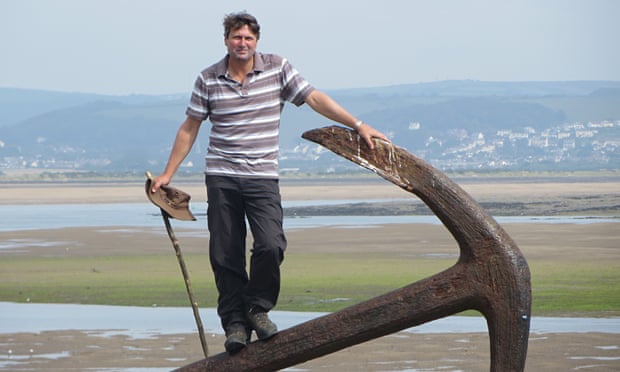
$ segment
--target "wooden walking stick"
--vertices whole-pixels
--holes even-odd
[[[189,204],[190,196],[182,191],[168,186],[162,186],[158,193],[151,193],[151,184],[152,178],[150,172],[146,173],[147,179],[145,189],[148,197],[156,206],[160,207],[161,214],[169,237],[174,249],[184,280],[198,330],[202,348],[205,357],[208,357],[208,350],[202,322],[200,316],[197,302],[194,297],[188,271],[185,264],[178,241],[175,235],[170,222],[170,217],[185,220],[195,220],[195,218],[189,209]]]

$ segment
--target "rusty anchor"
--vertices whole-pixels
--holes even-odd
[[[531,304],[531,288],[529,267],[518,247],[498,223],[490,216],[463,190],[440,171],[396,145],[375,139],[375,149],[371,151],[355,131],[333,125],[305,132],[302,137],[317,143],[346,158],[372,171],[417,196],[429,206],[454,237],[459,245],[460,255],[455,265],[442,272],[404,287],[336,312],[317,318],[282,331],[269,340],[253,342],[236,355],[221,353],[180,368],[177,371],[271,371],[286,368],[357,344],[466,310],[478,310],[486,318],[490,340],[490,371],[524,371],[529,335]]]

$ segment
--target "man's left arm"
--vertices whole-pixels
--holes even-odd
[[[321,91],[313,90],[308,96],[305,101],[313,110],[331,120],[335,121],[351,128],[357,131],[359,135],[363,138],[371,149],[375,148],[372,139],[373,138],[378,138],[389,142],[389,139],[382,133],[378,131],[371,126],[359,120],[347,111],[329,96]]]

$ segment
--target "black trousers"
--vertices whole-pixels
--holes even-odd
[[[208,201],[207,217],[210,236],[209,245],[209,256],[218,292],[218,313],[224,330],[232,323],[246,324],[245,312],[253,307],[258,306],[268,311],[276,305],[280,290],[280,269],[287,243],[283,230],[283,214],[278,179],[261,179],[206,175],[206,181]],[[246,249],[247,225],[249,225],[253,238],[253,243],[250,257],[249,274],[247,270]]]

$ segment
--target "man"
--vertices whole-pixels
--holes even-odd
[[[184,121],[179,129],[164,173],[154,179],[152,191],[168,184],[193,145],[202,122],[208,118],[212,124],[206,162],[205,178],[208,200],[209,253],[218,293],[218,314],[226,334],[225,348],[231,354],[245,347],[254,329],[260,340],[268,339],[277,333],[277,327],[266,314],[276,305],[280,289],[280,268],[287,242],[282,227],[283,217],[278,180],[278,137],[281,111],[286,100],[300,107],[304,102],[323,116],[352,128],[373,148],[372,138],[387,139],[383,134],[353,116],[325,94],[315,89],[283,58],[276,55],[258,53],[256,49],[260,34],[260,27],[255,18],[247,13],[233,13],[224,18],[224,38],[227,54],[222,60],[202,71],[196,80]],[[246,217],[254,239],[250,260],[249,277],[246,271],[245,242],[246,238]]]

